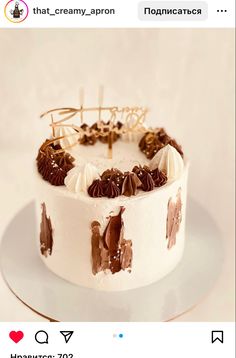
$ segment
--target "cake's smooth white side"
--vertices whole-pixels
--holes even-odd
[[[37,175],[37,189],[38,197],[37,201],[38,227],[40,226],[41,216],[41,203],[46,203],[47,216],[50,216],[53,230],[53,246],[52,255],[47,257],[41,256],[48,268],[61,277],[73,283],[83,286],[106,291],[114,291],[132,289],[150,284],[162,278],[175,268],[181,259],[183,254],[185,237],[185,220],[187,185],[188,165],[185,165],[184,172],[179,179],[160,188],[156,188],[152,191],[147,193],[140,191],[138,195],[129,198],[121,196],[114,199],[102,198],[90,198],[86,193],[72,194],[64,187],[54,187]],[[124,239],[132,241],[133,256],[131,273],[123,271],[113,274],[109,272],[101,272],[96,275],[92,275],[91,252],[91,223],[96,220],[100,222],[102,234],[107,224],[109,215],[117,215],[122,205],[125,209],[122,216],[124,223]],[[181,189],[182,211],[182,221],[176,237],[176,243],[171,249],[167,249],[166,230],[168,204],[169,200],[176,197],[179,189]]]

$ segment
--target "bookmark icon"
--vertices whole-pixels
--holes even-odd
[[[211,343],[213,343],[219,341],[220,343],[224,343],[224,332],[222,331],[212,331],[211,334]]]
[[[60,331],[60,332],[63,336],[65,340],[65,343],[68,343],[72,336],[74,332],[75,331]]]

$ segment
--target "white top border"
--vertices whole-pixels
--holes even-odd
[[[83,0],[79,1],[75,0],[9,0],[0,2],[0,28],[104,28],[167,28],[235,28],[235,4],[234,0],[227,0],[221,1],[217,0],[197,1],[190,0],[188,1],[167,1],[131,0],[127,1],[109,0]],[[18,1],[18,11],[14,12],[16,5]]]

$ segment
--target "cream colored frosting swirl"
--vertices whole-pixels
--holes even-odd
[[[153,170],[157,168],[160,170],[165,172],[169,181],[175,180],[177,179],[182,175],[184,167],[184,163],[182,158],[178,151],[172,146],[168,144],[164,147],[158,151],[149,164],[150,169]]]
[[[88,163],[81,167],[78,166],[72,169],[68,172],[64,182],[69,191],[76,193],[83,191],[83,192],[87,192],[88,187],[92,184],[94,180],[99,178],[100,177],[98,171],[96,167],[89,163]]]
[[[55,136],[58,137],[63,137],[65,138],[58,139],[55,143],[60,145],[63,149],[74,145],[78,143],[79,134],[76,135],[76,131],[72,128],[71,127],[67,127],[57,126],[59,127],[55,127]]]

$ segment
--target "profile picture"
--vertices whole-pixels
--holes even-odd
[[[15,23],[19,23],[24,21],[27,18],[29,11],[28,5],[23,1],[21,0],[10,0],[6,5],[4,10],[6,18],[11,22]]]

